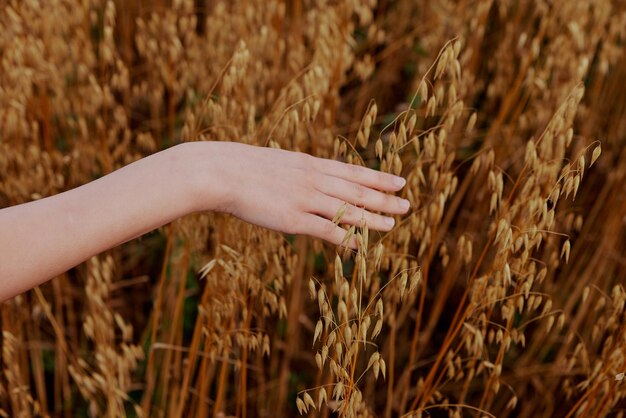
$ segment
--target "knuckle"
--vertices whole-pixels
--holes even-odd
[[[343,218],[343,222],[352,222],[358,218],[360,217],[356,207],[352,205],[348,204]]]
[[[389,183],[389,175],[385,173],[381,172],[377,172],[376,175],[376,181],[380,184],[385,184]]]
[[[283,228],[285,233],[291,234],[295,234],[299,233],[301,229],[301,225],[299,221],[298,217],[291,213],[287,213],[283,215]]]
[[[352,222],[362,227],[365,222],[370,223],[369,220],[368,212],[362,208],[358,208],[354,207],[353,209],[351,218]]]
[[[362,218],[362,223],[367,225],[369,229],[370,228],[376,228],[376,227],[379,223],[377,218],[378,216],[367,211],[363,211],[365,212]]]
[[[314,185],[320,181],[320,173],[317,169],[314,162],[312,161],[314,157],[308,156],[307,154],[303,154],[304,156],[301,160],[300,166],[301,170],[300,172],[304,178],[303,179],[307,184]]]
[[[400,199],[397,197],[393,195],[386,195],[383,197],[384,207],[389,211],[396,211],[399,206],[400,208]]]
[[[299,160],[300,164],[308,169],[313,169],[314,163],[314,157],[306,153],[302,152],[297,152],[297,157]]]
[[[381,192],[376,192],[373,197],[372,200],[372,205],[383,210],[392,206],[392,200],[389,195],[386,194]]]
[[[359,166],[354,164],[348,164],[351,175],[355,177],[355,178],[359,178],[361,176],[362,172],[362,167]]]
[[[368,193],[366,187],[363,186],[358,184],[354,184],[354,195],[357,200],[360,201],[364,200],[367,196]]]
[[[326,221],[328,222],[324,222],[324,226],[322,227],[322,231],[324,235],[324,236],[329,238],[333,236],[334,231],[336,227],[334,223],[330,221]]]

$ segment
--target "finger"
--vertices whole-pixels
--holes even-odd
[[[355,205],[362,206],[370,210],[396,214],[403,214],[407,212],[410,206],[409,201],[395,196],[386,194],[359,184],[355,183],[336,177],[328,175],[321,175],[317,188],[320,192],[338,199]]]
[[[388,231],[392,229],[395,223],[393,218],[372,213],[362,208],[359,208],[351,204],[347,204],[344,214],[339,222],[357,226],[364,226],[364,222],[370,229],[382,231]],[[341,200],[327,195],[321,194],[315,198],[315,208],[311,209],[316,214],[321,215],[328,219],[333,219],[337,213],[345,203]]]
[[[349,164],[333,160],[320,158],[315,158],[314,161],[318,169],[324,173],[350,181],[358,183],[368,187],[383,191],[398,191],[405,185],[406,181],[401,177],[378,171],[365,167]]]
[[[332,221],[313,214],[307,213],[303,219],[301,227],[302,234],[304,234],[323,239],[336,245],[341,245],[347,235],[347,231],[333,223]],[[347,242],[346,244],[349,248],[357,250],[358,246],[356,236],[353,235]]]

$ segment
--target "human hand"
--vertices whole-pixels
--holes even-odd
[[[409,208],[409,201],[384,193],[399,191],[406,184],[403,178],[363,167],[315,157],[302,153],[230,142],[194,142],[187,145],[196,149],[190,151],[204,163],[197,171],[201,174],[197,179],[199,201],[197,210],[213,210],[229,213],[247,222],[285,233],[304,234],[322,239],[338,245],[345,239],[346,231],[331,221],[343,205],[347,204],[341,223],[362,226],[362,220],[371,230],[390,231],[395,223],[393,218],[372,213],[378,211],[393,214],[405,214]],[[215,179],[215,187],[207,187],[208,179]],[[356,238],[346,244],[352,248],[356,248]]]
[[[57,195],[0,210],[0,250],[4,254],[0,267],[0,302],[33,287],[104,251],[192,212],[211,210],[226,212],[248,222],[281,232],[310,235],[341,245],[347,232],[331,221],[345,202],[349,203],[341,222],[360,226],[362,219],[370,229],[388,231],[393,227],[393,219],[388,223],[386,217],[370,212],[377,211],[400,215],[408,210],[408,205],[402,206],[403,199],[382,192],[400,190],[405,185],[402,178],[361,167],[313,157],[306,154],[229,142],[193,142],[181,144],[146,157],[84,185]],[[354,236],[346,245],[357,248]]]

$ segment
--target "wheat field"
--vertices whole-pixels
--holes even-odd
[[[0,416],[7,417],[478,417],[622,417],[626,404],[626,8],[622,0],[79,0],[0,0],[0,208],[70,190],[155,152],[185,141],[231,141],[298,151],[402,175],[408,182],[400,194],[412,204],[389,233],[352,228],[359,250],[344,250],[308,236],[283,234],[248,224],[226,214],[208,212],[183,218],[89,260],[41,286],[1,304]]]

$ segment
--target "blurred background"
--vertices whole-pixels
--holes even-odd
[[[337,254],[335,247],[309,237],[278,234],[217,213],[191,215],[98,256],[40,287],[1,304],[0,417],[266,417],[306,415],[324,417],[604,417],[623,416],[626,382],[625,271],[626,227],[626,4],[620,0],[345,0],[1,1],[0,6],[0,208],[15,205],[75,188],[152,153],[184,141],[234,141],[299,151],[403,175],[409,182],[402,192],[413,208],[385,235],[354,228],[360,242],[358,251]]]

